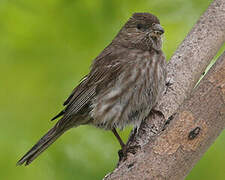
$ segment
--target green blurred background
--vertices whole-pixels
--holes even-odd
[[[71,179],[82,180],[97,180],[103,178],[108,172],[113,170],[118,160],[117,152],[120,147],[111,132],[100,130],[93,127],[83,126],[68,132],[28,167],[16,167],[16,162],[55,122],[48,121],[62,109],[62,103],[83,76],[88,73],[91,62],[112,39],[133,12],[152,12],[158,16],[166,32],[164,38],[164,51],[168,60],[199,17],[210,4],[210,0],[137,0],[60,0],[0,0],[0,109],[0,180],[24,180],[28,179],[37,180],[67,180]],[[191,180],[210,179],[225,180],[225,133],[223,133],[195,167],[186,179]],[[126,141],[131,128],[127,128],[124,132],[120,132]]]

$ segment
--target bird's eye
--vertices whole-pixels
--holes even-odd
[[[139,30],[144,28],[144,25],[142,24],[137,24],[137,29],[139,29]]]
[[[153,26],[157,23],[152,23],[151,27],[152,26]]]

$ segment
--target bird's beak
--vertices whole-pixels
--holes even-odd
[[[164,30],[160,24],[157,24],[153,25],[152,29],[154,33],[155,34],[160,36],[161,35],[164,33]]]

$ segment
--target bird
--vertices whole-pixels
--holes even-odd
[[[65,101],[63,110],[51,120],[59,119],[51,129],[17,162],[17,165],[28,165],[35,159],[64,133],[72,128],[82,125],[92,125],[105,130],[111,130],[118,140],[123,150],[126,146],[123,142],[115,128],[123,129],[128,125],[132,125],[136,128],[139,128],[142,121],[146,118],[157,103],[165,90],[166,82],[166,59],[162,49],[162,36],[164,32],[159,20],[155,15],[147,12],[133,13],[132,15],[107,47],[94,59],[90,67],[90,71],[73,90],[69,97]]]

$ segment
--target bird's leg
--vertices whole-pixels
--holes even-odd
[[[112,131],[115,136],[119,142],[121,146],[122,150],[124,149],[126,145],[124,144],[121,138],[117,132],[115,128],[113,128]]]
[[[126,145],[125,145],[117,132],[115,128],[113,128],[112,131],[115,136],[119,142],[121,146],[122,149],[118,151],[119,158],[119,162],[120,161],[125,158],[126,160],[126,153],[127,149]]]

